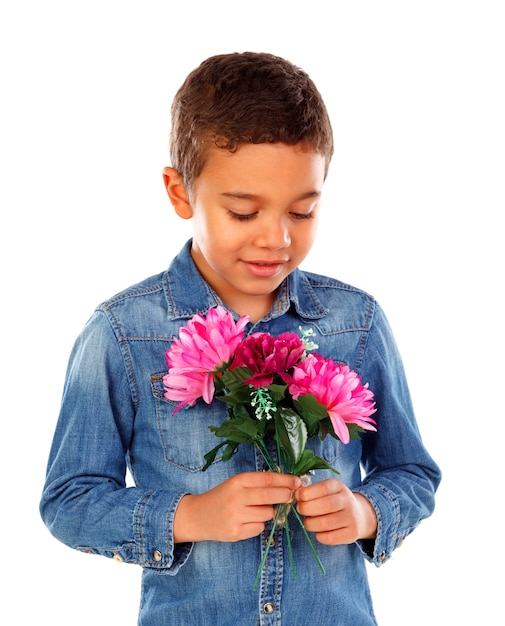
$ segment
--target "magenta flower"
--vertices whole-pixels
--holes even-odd
[[[377,430],[374,426],[376,422],[370,417],[376,410],[372,391],[368,389],[368,384],[363,385],[360,377],[346,365],[339,364],[330,359],[326,359],[319,354],[315,353],[303,358],[294,369],[292,377],[284,374],[283,378],[288,384],[288,390],[295,401],[300,396],[312,394],[319,403],[326,407],[335,433],[343,443],[347,444],[350,440],[347,424],[355,424],[366,430]]]
[[[297,334],[290,332],[286,332],[274,337],[268,333],[255,333],[246,338],[238,345],[230,370],[243,365],[252,371],[253,375],[243,382],[252,385],[256,388],[269,386],[273,381],[274,376],[291,368],[300,360],[305,350],[305,345]]]
[[[242,316],[236,324],[232,315],[221,306],[210,309],[205,318],[199,314],[194,315],[186,325],[180,329],[179,338],[175,338],[171,347],[165,354],[169,372],[163,378],[165,389],[164,395],[167,399],[180,402],[174,413],[186,405],[193,406],[201,396],[208,405],[212,402],[215,390],[214,374],[231,360],[235,350],[242,340],[245,327],[249,320],[249,316]]]
[[[307,439],[330,420],[335,434],[345,444],[350,441],[351,425],[374,431],[376,422],[370,417],[376,410],[372,393],[357,374],[348,367],[314,353],[307,356],[306,352],[318,347],[310,338],[315,336],[315,331],[301,329],[302,338],[289,331],[275,337],[267,333],[256,333],[244,339],[244,331],[250,317],[244,315],[235,323],[232,315],[219,305],[204,316],[197,314],[182,328],[165,355],[169,372],[163,377],[166,399],[178,402],[173,414],[185,406],[193,406],[200,397],[209,405],[216,395],[227,404],[226,418],[221,425],[209,427],[221,441],[204,456],[203,472],[213,465],[220,453],[222,461],[230,460],[239,444],[246,443],[253,444],[271,472],[280,471],[302,476],[319,468],[339,473],[333,465],[306,448]],[[283,516],[288,534],[288,504],[280,504],[274,517],[272,534]],[[323,573],[324,569],[296,507],[291,507]],[[270,547],[270,541],[260,563],[254,585],[255,590]],[[278,454],[273,457],[267,437],[273,436]],[[294,576],[296,581],[291,545],[287,542]],[[247,371],[230,372],[241,367]],[[299,399],[304,396],[310,396],[304,401]],[[267,429],[265,420],[271,420]]]

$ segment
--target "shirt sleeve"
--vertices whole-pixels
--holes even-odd
[[[98,309],[89,321],[73,347],[66,375],[61,407],[51,448],[40,505],[41,516],[51,533],[64,544],[76,549],[175,574],[192,552],[192,544],[173,544],[173,527],[175,512],[184,493],[167,489],[145,489],[126,485],[128,450],[132,435],[136,409],[135,385],[114,332],[104,312]]]
[[[380,307],[376,305],[373,321],[366,340],[359,367],[363,381],[368,383],[375,396],[377,411],[374,417],[377,423],[377,432],[367,432],[363,437],[363,465],[365,473],[362,485],[354,490],[368,498],[375,510],[378,522],[376,540],[358,542],[366,558],[378,566],[386,562],[394,551],[421,521],[433,513],[435,502],[435,494],[441,479],[441,471],[424,446],[414,412],[402,361],[386,317]]]

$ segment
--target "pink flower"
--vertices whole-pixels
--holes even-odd
[[[243,338],[244,329],[249,320],[249,316],[242,316],[236,324],[232,316],[221,305],[209,310],[205,318],[199,314],[194,315],[185,326],[180,329],[179,338],[175,338],[171,347],[165,354],[169,373],[163,377],[166,399],[180,402],[174,413],[186,405],[193,406],[200,397],[209,405],[212,401],[215,392],[214,375],[218,369],[229,362],[237,346]]]
[[[255,388],[266,387],[272,384],[274,375],[286,371],[295,365],[302,356],[305,350],[305,345],[297,334],[290,332],[285,332],[276,337],[266,333],[256,333],[246,338],[238,345],[234,360],[230,369],[242,366],[249,368],[254,374],[244,382],[248,384],[252,384]]]
[[[377,423],[370,417],[376,410],[372,392],[368,388],[368,384],[363,385],[358,374],[345,365],[339,364],[330,359],[326,359],[319,354],[313,353],[301,360],[299,364],[295,367],[292,376],[284,375],[283,379],[288,383],[288,390],[295,401],[300,396],[312,394],[319,403],[327,408],[330,419],[336,434],[345,445],[351,440],[347,424],[355,424],[366,430],[376,430],[373,424]]]

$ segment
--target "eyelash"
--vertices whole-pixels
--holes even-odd
[[[254,213],[245,215],[241,214],[238,214],[231,211],[228,211],[229,216],[233,219],[235,220],[242,221],[247,221],[254,218],[256,214]]]
[[[240,221],[248,221],[252,219],[256,216],[256,213],[246,214],[247,215],[239,214],[235,213],[229,210],[229,214],[231,218]],[[300,220],[301,221],[311,219],[315,216],[312,212],[306,214],[300,213],[290,213],[291,217],[292,217],[296,220]]]
[[[311,210],[311,212],[306,214],[298,213],[291,213],[291,216],[299,220],[306,220],[314,218],[314,214]]]

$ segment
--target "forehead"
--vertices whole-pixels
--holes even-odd
[[[295,187],[309,186],[320,192],[324,181],[326,169],[326,162],[325,157],[312,149],[300,144],[290,145],[279,143],[269,143],[253,144],[241,144],[234,152],[216,147],[209,148],[203,169],[197,178],[196,183],[203,182],[226,186],[231,185],[246,189],[253,187],[267,187],[272,184],[278,185],[283,182]]]

